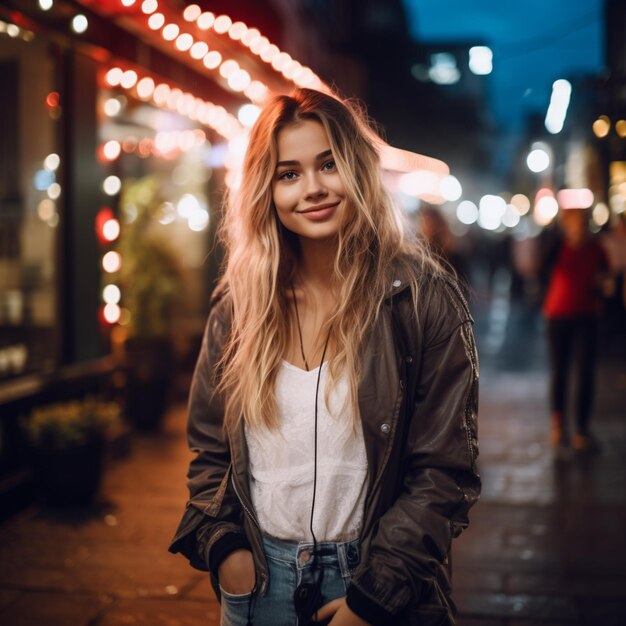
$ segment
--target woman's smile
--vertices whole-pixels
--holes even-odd
[[[338,202],[321,204],[297,211],[306,218],[315,221],[319,221],[324,220],[333,215],[340,202]]]

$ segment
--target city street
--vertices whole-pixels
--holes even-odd
[[[226,424],[247,416],[248,435],[233,439],[232,458],[253,477],[249,496],[234,483],[242,504],[270,535],[305,537],[311,530],[326,538],[383,535],[363,577],[354,576],[354,610],[379,623],[408,601],[434,617],[426,562],[447,556],[450,536],[470,503],[469,526],[453,543],[450,551],[455,626],[626,626],[626,1],[620,0],[489,2],[402,0],[287,1],[269,0],[0,0],[0,626],[219,626],[221,610],[207,575],[168,550],[188,502],[187,397],[203,337],[203,364],[221,379]],[[223,454],[214,453],[191,483],[195,500],[215,495],[208,559],[217,563],[237,545],[227,526],[231,510],[220,505]],[[197,378],[190,419],[193,449],[206,451],[205,406],[218,412],[208,375]],[[254,583],[248,560],[233,558],[218,573],[226,591],[247,591]],[[265,596],[272,626],[297,620],[273,615],[303,591],[297,582],[279,597]],[[467,302],[460,302],[440,278],[432,258],[454,271]],[[474,469],[476,392],[481,498]],[[468,313],[473,317],[480,373],[467,331]],[[364,432],[345,427],[359,408]],[[399,538],[408,555],[395,567]],[[410,595],[395,580],[412,578]],[[313,564],[302,545],[297,562]],[[383,561],[396,573],[386,582]],[[222,308],[207,326],[215,301]],[[282,590],[272,570],[271,590]],[[418,319],[419,332],[403,332]],[[332,406],[346,398],[339,416]]]
[[[598,455],[555,454],[547,443],[546,375],[539,319],[510,315],[510,327],[499,349],[482,348],[480,431],[480,466],[484,484],[482,499],[472,512],[470,527],[453,547],[455,599],[460,613],[459,626],[620,626],[626,623],[626,543],[624,531],[626,520],[624,398],[626,394],[626,362],[623,357],[602,358],[593,429],[603,447]],[[130,454],[110,464],[99,505],[85,511],[54,511],[35,505],[3,524],[0,554],[0,622],[9,626],[184,626],[217,625],[219,612],[206,575],[190,568],[182,557],[168,554],[167,547],[185,503],[184,477],[190,456],[185,445],[185,408],[181,403],[170,410],[163,432],[153,435],[133,435]],[[479,350],[489,337],[489,325],[480,321],[477,331]]]

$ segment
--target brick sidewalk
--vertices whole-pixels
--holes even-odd
[[[482,371],[480,427],[483,498],[472,512],[470,529],[454,544],[454,596],[461,612],[460,626],[616,626],[626,624],[626,491],[624,487],[626,438],[623,419],[626,382],[623,366],[605,364],[601,372],[595,426],[604,447],[600,456],[557,458],[546,444],[545,378],[541,372]],[[185,413],[183,405],[170,410],[164,430],[159,435],[134,436],[131,455],[109,466],[99,504],[89,511],[52,512],[35,505],[3,524],[0,552],[0,623],[7,626],[218,626],[218,608],[205,575],[190,568],[182,557],[168,554],[167,547],[181,515],[185,499],[185,474],[189,458],[184,437]]]

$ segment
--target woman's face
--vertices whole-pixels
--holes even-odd
[[[336,237],[345,211],[345,189],[339,174],[332,154],[328,137],[322,124],[316,121],[308,120],[303,122],[288,126],[279,131],[277,138],[278,154],[278,161],[272,184],[272,195],[278,217],[283,226],[301,238],[323,240]]]

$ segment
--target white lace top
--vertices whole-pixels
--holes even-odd
[[[311,506],[313,494],[315,423],[315,395],[319,368],[307,372],[284,360],[276,382],[276,394],[279,417],[279,427],[273,431],[263,427],[246,428],[246,436],[249,452],[252,498],[261,528],[265,533],[281,539],[303,541],[312,540],[310,529]],[[354,430],[350,413],[338,414],[348,395],[348,387],[346,378],[339,379],[329,399],[329,412],[323,400],[327,377],[327,363],[322,364],[318,402],[318,436],[317,481],[313,527],[317,541],[334,541],[351,540],[358,536],[362,521],[367,482],[367,461],[361,424]]]

